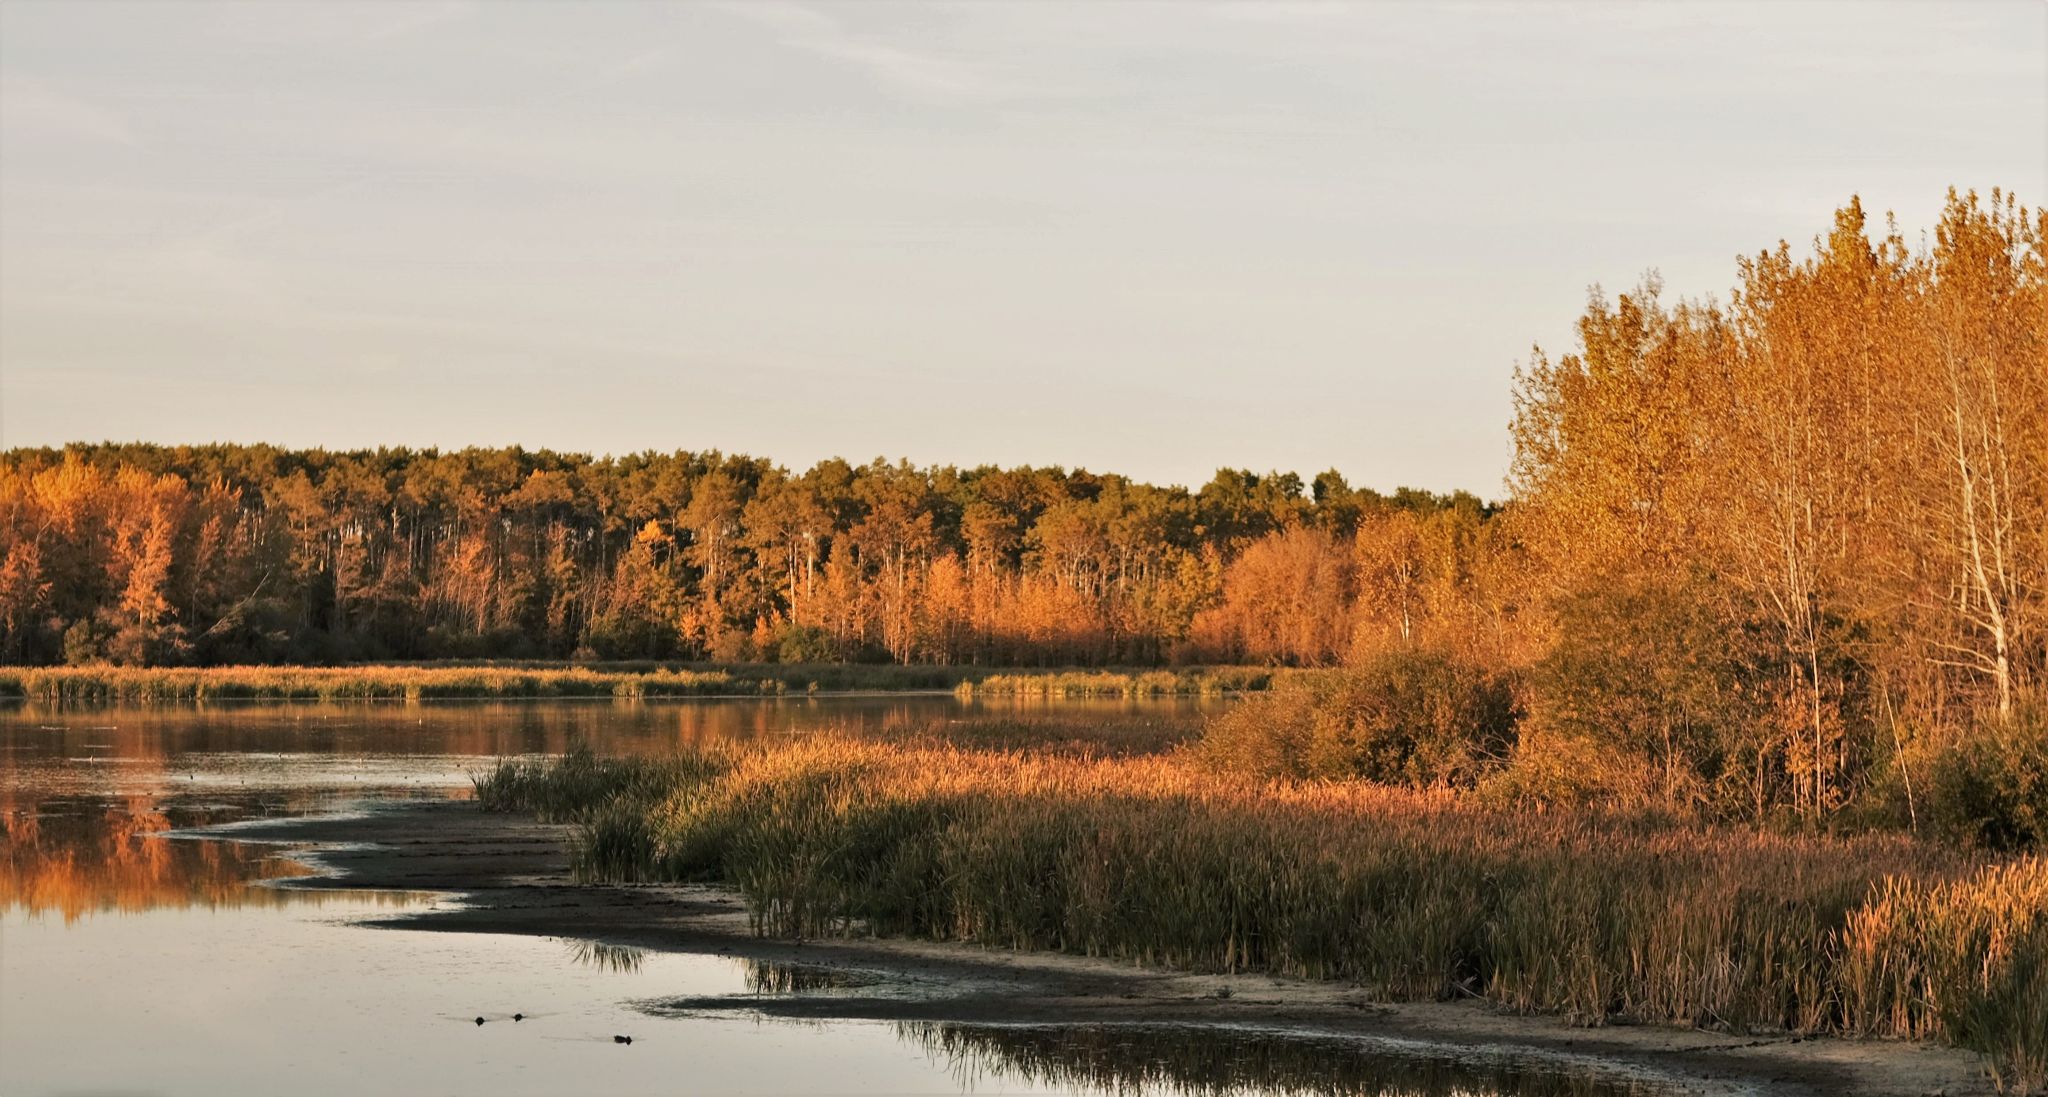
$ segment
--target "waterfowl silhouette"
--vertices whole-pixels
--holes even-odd
[[[486,1023],[486,1019],[481,1016],[474,1017],[474,1025],[481,1026]]]
[[[522,1013],[516,1012],[512,1015],[512,1019],[515,1023],[523,1020],[525,1015]]]
[[[630,1045],[633,1041],[633,1037],[622,1035],[613,1035],[614,1044]]]

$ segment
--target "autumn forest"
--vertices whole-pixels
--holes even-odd
[[[1318,694],[1270,701],[1329,742],[1276,745],[1249,731],[1234,742],[1244,764],[1286,775],[1353,774],[1426,786],[1511,777],[1529,795],[1616,793],[1730,814],[1826,817],[1871,799],[1915,811],[1914,766],[2037,704],[2048,666],[2048,218],[1998,193],[1956,196],[1924,239],[1873,220],[1853,201],[1809,247],[1780,246],[1742,258],[1725,299],[1666,300],[1653,277],[1626,294],[1592,295],[1569,353],[1534,352],[1515,373],[1514,467],[1504,500],[1354,487],[1341,476],[1223,470],[1196,491],[1078,470],[823,462],[801,473],[744,455],[682,452],[599,458],[526,449],[297,451],[262,445],[83,444],[0,454],[0,662],[159,665],[496,659],[946,663],[1009,666],[1252,664],[1349,668]],[[1422,729],[1393,747],[1358,748],[1390,710]]]

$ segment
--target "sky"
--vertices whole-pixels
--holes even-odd
[[[0,447],[99,439],[329,446],[511,444],[595,453],[717,448],[802,467],[824,457],[1075,466],[1194,486],[1220,467],[1344,472],[1354,484],[1502,493],[1513,371],[1535,345],[1566,351],[1591,286],[1623,291],[1656,269],[1671,296],[1727,295],[1737,255],[1814,237],[1853,193],[1919,238],[1950,187],[2015,190],[2026,203],[2048,202],[2048,3],[1707,3],[1441,5],[1418,2],[1187,4],[526,3],[208,4],[0,1]]]

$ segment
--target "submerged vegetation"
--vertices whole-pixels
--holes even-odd
[[[1109,758],[879,742],[827,736],[767,746],[708,748],[663,761],[573,757],[562,764],[511,763],[477,779],[483,805],[579,820],[576,866],[588,880],[724,880],[745,893],[761,931],[789,936],[865,932],[1069,951],[1150,963],[1353,981],[1390,998],[1482,997],[1516,1009],[1559,1013],[1585,1024],[1638,1019],[1764,1031],[1936,1038],[1987,1052],[2014,1086],[2047,1084],[2048,863],[2035,856],[1999,859],[1895,836],[1805,837],[1673,823],[1635,814],[1503,811],[1454,793],[1409,791],[1361,782],[1269,782],[1211,770],[1179,755]]]

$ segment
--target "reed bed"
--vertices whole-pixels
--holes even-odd
[[[1179,672],[1094,672],[1047,670],[992,674],[980,668],[928,666],[771,664],[685,665],[630,663],[588,665],[506,664],[407,664],[328,667],[284,666],[230,666],[199,668],[87,666],[71,667],[0,667],[0,696],[52,702],[146,702],[228,700],[392,700],[598,697],[655,698],[830,692],[956,691],[962,695],[1104,697],[1216,694],[1266,688],[1275,672],[1254,668],[1217,668]]]
[[[316,700],[320,701],[609,697],[641,698],[780,694],[787,688],[780,679],[738,676],[724,671],[659,670],[644,672],[604,672],[578,668],[514,669],[467,667],[369,666],[324,668],[306,667],[231,666],[206,668],[127,668],[105,667],[18,668],[0,670],[0,694],[50,702],[150,702],[228,700]]]
[[[1457,797],[1355,784],[1280,784],[1205,772],[1175,756],[1081,758],[827,738],[697,752],[670,777],[628,781],[638,791],[582,806],[577,865],[590,880],[725,880],[745,893],[760,931],[784,936],[866,932],[973,941],[994,946],[1060,950],[1203,970],[1253,971],[1356,982],[1390,999],[1481,997],[1518,1010],[1556,1012],[1583,1024],[1635,1019],[1719,1028],[1940,1039],[1992,1055],[2002,1084],[2022,1094],[2047,1086],[2048,864],[2038,857],[1994,860],[1892,836],[1794,837],[1577,812],[1505,813]]]
[[[471,775],[476,800],[488,810],[525,812],[548,822],[580,821],[594,810],[628,805],[643,806],[658,802],[678,788],[722,773],[722,763],[710,753],[693,753],[660,758],[630,757],[600,757],[586,747],[578,747],[557,758],[506,761],[487,773]]]
[[[1280,681],[1316,672],[1254,667],[1219,667],[1188,670],[1110,671],[1063,671],[996,674],[960,682],[955,691],[964,696],[1144,697],[1184,695],[1213,695],[1267,690]]]

